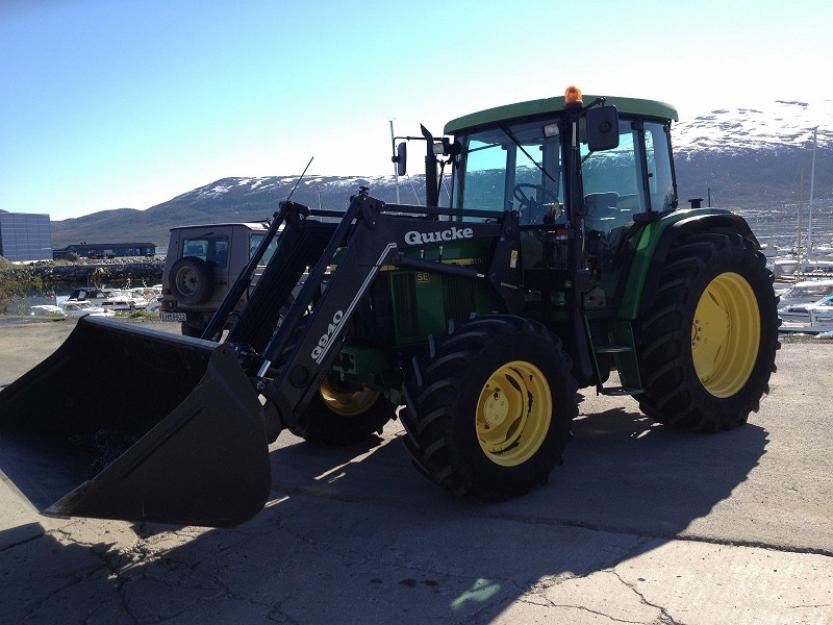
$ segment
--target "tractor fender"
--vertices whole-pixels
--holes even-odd
[[[624,293],[618,316],[623,319],[635,320],[646,313],[645,306],[649,304],[658,285],[660,271],[670,251],[683,234],[708,232],[737,233],[754,244],[756,248],[760,248],[760,244],[744,218],[726,209],[709,208],[679,210],[668,214],[655,221],[646,224],[639,237],[634,257],[631,262]]]

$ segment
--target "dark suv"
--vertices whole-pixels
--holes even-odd
[[[160,313],[162,320],[181,322],[183,335],[200,337],[214,311],[219,307],[229,287],[245,265],[267,231],[269,225],[265,222],[198,225],[178,227],[171,230],[167,258],[162,276],[163,294]],[[270,249],[261,262],[265,265],[271,255]],[[237,307],[245,306],[245,294]]]

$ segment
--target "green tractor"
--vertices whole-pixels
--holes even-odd
[[[0,466],[42,510],[54,514],[225,526],[243,522],[262,508],[271,484],[267,445],[284,429],[326,446],[352,444],[378,431],[398,414],[406,430],[405,444],[419,470],[454,495],[497,501],[520,495],[545,482],[570,439],[579,388],[594,386],[599,394],[634,396],[645,415],[672,428],[715,432],[743,424],[767,391],[778,344],[778,320],[771,276],[753,233],[742,218],[722,209],[679,209],[670,138],[675,109],[657,101],[585,96],[571,87],[564,96],[489,109],[451,121],[438,139],[426,130],[395,145],[394,160],[405,174],[408,141],[425,141],[426,206],[384,204],[362,189],[341,214],[283,201],[262,241],[200,338],[178,337],[87,317],[53,356],[0,393]],[[159,397],[156,414],[103,400],[70,421],[54,409],[78,406],[90,378],[107,392],[129,396],[132,389],[155,388]],[[267,249],[272,255],[252,291],[251,277]],[[243,309],[237,302],[251,289]],[[235,322],[224,337],[233,310]],[[443,190],[450,200],[440,207]]]

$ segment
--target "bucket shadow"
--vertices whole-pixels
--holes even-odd
[[[271,453],[274,487],[270,503],[256,519],[233,530],[207,530],[192,538],[171,536],[169,527],[147,525],[135,528],[143,538],[131,551],[119,551],[102,535],[87,543],[57,541],[54,532],[0,552],[0,623],[85,621],[89,623],[201,622],[372,623],[488,623],[520,597],[552,581],[605,570],[658,546],[684,532],[734,491],[765,454],[767,432],[754,424],[716,436],[673,433],[636,413],[619,409],[579,418],[574,426],[575,438],[549,484],[528,496],[494,506],[457,501],[424,480],[412,468],[398,437],[375,446],[328,451],[297,442]]]

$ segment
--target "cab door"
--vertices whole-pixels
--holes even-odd
[[[620,118],[619,127],[619,147],[609,150],[590,153],[585,142],[580,145],[585,216],[587,266],[598,275],[602,293],[597,293],[597,305],[606,307],[615,305],[621,296],[620,285],[638,234],[643,227],[635,221],[636,217],[649,212],[661,213],[673,210],[677,204],[667,123]]]

